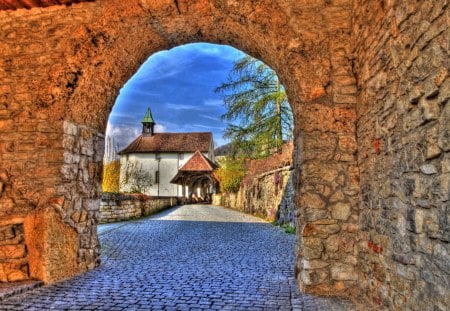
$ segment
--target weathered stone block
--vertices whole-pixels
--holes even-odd
[[[417,209],[409,209],[407,212],[407,218],[406,216],[407,224],[407,229],[415,233],[422,233],[423,229],[424,219],[424,214],[423,210]]]
[[[75,230],[62,222],[61,217],[54,209],[42,209],[30,214],[25,220],[24,224],[26,245],[28,249],[28,258],[30,270],[30,276],[44,281],[48,282],[69,277],[81,272],[77,262],[78,236]]]
[[[339,264],[336,264],[332,265],[331,270],[331,277],[333,280],[350,281],[355,281],[359,278],[358,277],[357,273],[354,267],[346,264],[337,263]]]
[[[414,268],[410,266],[406,266],[401,264],[397,264],[396,267],[396,271],[399,276],[407,280],[411,280],[412,281],[416,279],[417,269]]]
[[[346,255],[341,258],[343,258],[343,262],[350,265],[355,266],[357,266],[358,262],[358,257],[351,255]]]
[[[4,133],[13,131],[15,126],[13,120],[4,120],[0,119],[0,132],[2,132]]]
[[[422,110],[422,116],[424,121],[429,121],[438,119],[438,118],[440,114],[440,105],[437,99],[428,99],[422,98],[419,103],[419,106]]]
[[[330,234],[334,234],[340,231],[340,226],[337,224],[314,224],[310,223],[305,226],[305,227],[303,231],[303,235],[304,237],[308,237],[327,238]]]
[[[450,125],[449,127],[450,121],[450,105],[447,103],[443,111],[439,121],[439,125],[438,144],[441,149],[446,152],[450,151]]]
[[[349,203],[348,203],[339,202],[331,206],[331,215],[333,219],[342,220],[346,221],[350,217],[351,211],[351,207]]]
[[[302,260],[302,265],[303,269],[309,270],[320,269],[328,267],[331,264],[326,261],[320,260]]]
[[[304,238],[303,241],[304,248],[303,251],[303,257],[308,260],[321,258],[324,247],[322,243],[322,240],[317,238]]]
[[[78,223],[79,221],[80,216],[81,212],[79,211],[75,211],[70,217],[74,222]]]
[[[413,250],[419,252],[432,255],[433,249],[433,241],[428,237],[426,233],[422,233],[412,236],[411,237],[411,241],[413,248]]]
[[[433,248],[433,260],[436,265],[443,271],[448,274],[450,274],[450,262],[449,258],[450,254],[450,247],[448,243],[444,244],[438,243],[436,243]]]
[[[300,205],[305,209],[322,209],[325,207],[325,203],[320,195],[313,193],[307,192],[309,193],[302,194],[300,198]]]
[[[338,251],[339,249],[339,236],[337,235],[333,235],[324,240],[324,244],[326,249],[327,254],[334,253]]]
[[[431,159],[436,157],[440,155],[441,154],[441,150],[438,144],[438,142],[439,136],[437,127],[431,127],[427,132],[426,141],[427,145],[426,154],[426,159]],[[449,133],[444,135],[450,135],[450,131]],[[447,131],[446,131],[442,133],[447,133]]]
[[[438,179],[440,187],[439,192],[441,199],[441,200],[445,202],[450,201],[450,173],[445,173],[447,174],[441,174]]]
[[[441,171],[443,174],[450,173],[450,154],[447,154],[446,157],[443,158],[441,162]]]
[[[337,145],[337,138],[335,134],[329,133],[314,132],[312,133],[308,133],[304,138],[302,143],[306,146],[315,146],[315,149],[310,148],[306,148],[301,156],[306,160],[313,160],[311,159],[320,160],[329,160],[333,159],[333,156],[336,149],[332,147]]]
[[[421,166],[420,167],[421,172],[427,175],[437,174],[437,170],[436,167],[432,164],[425,164]]]
[[[300,274],[300,278],[303,284],[308,285],[313,285],[320,284],[327,280],[329,275],[327,270],[325,269],[316,269],[312,270],[302,270]]]
[[[354,247],[354,240],[352,236],[348,234],[344,234],[346,235],[340,236],[339,237],[338,242],[339,240],[339,249],[344,252],[349,253],[353,253]]]
[[[344,192],[343,194],[342,191],[338,191],[334,193],[333,193],[329,199],[329,202],[334,203],[338,201],[343,201],[345,198]]]
[[[354,223],[345,223],[341,225],[341,230],[345,231],[349,233],[356,233],[360,230],[360,226],[358,224]],[[359,216],[358,219],[359,221]]]
[[[305,220],[308,221],[313,222],[318,220],[327,219],[328,217],[328,210],[326,209],[322,209],[310,208],[305,211]]]
[[[28,279],[28,274],[20,270],[15,270],[11,272],[7,275],[8,282],[16,282],[23,281]]]
[[[9,259],[16,259],[25,257],[26,255],[25,245],[21,244],[16,244],[18,245],[0,245],[0,258]]]
[[[16,235],[14,231],[14,226],[12,225],[7,225],[5,226],[1,226],[0,229],[0,242],[3,241],[11,239],[13,239]]]
[[[357,101],[356,96],[352,95],[335,94],[333,97],[333,101],[336,103],[341,104],[339,103],[351,104],[355,104]]]

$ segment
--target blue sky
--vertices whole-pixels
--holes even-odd
[[[209,131],[213,132],[216,145],[220,146],[226,142],[222,136],[227,123],[221,121],[220,116],[226,112],[219,94],[214,93],[214,89],[226,80],[234,62],[243,56],[242,52],[229,46],[200,43],[180,46],[167,51],[161,51],[151,56],[122,88],[110,115],[108,124],[107,135],[113,136],[120,149],[124,147],[140,134],[142,126],[140,122],[148,107],[150,107],[156,123],[156,132],[190,132]]]

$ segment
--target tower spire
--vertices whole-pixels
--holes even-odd
[[[154,127],[155,123],[153,118],[152,115],[150,107],[149,106],[144,117],[141,122],[143,125],[142,134],[145,136],[152,136],[154,133]]]

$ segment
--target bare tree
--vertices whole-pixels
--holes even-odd
[[[143,193],[152,186],[153,182],[152,175],[149,171],[144,170],[142,164],[137,161],[133,162],[128,162],[124,170],[124,176],[121,181],[121,188],[127,189],[130,193]]]

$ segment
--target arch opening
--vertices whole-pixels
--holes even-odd
[[[55,223],[60,223],[74,232],[77,249],[75,270],[62,276],[50,271],[68,271],[63,267],[72,259],[58,263],[42,250],[51,245],[63,245],[62,241],[51,241],[48,227],[44,225],[45,236],[36,251],[36,267],[49,267],[46,272],[35,276],[48,282],[54,281],[94,267],[98,264],[99,247],[95,226],[98,216],[99,186],[106,122],[119,90],[149,55],[179,45],[201,41],[234,46],[263,61],[275,69],[290,99],[294,116],[294,187],[296,196],[299,249],[296,265],[298,281],[304,290],[323,293],[343,292],[356,286],[356,263],[348,261],[344,250],[330,250],[325,247],[332,238],[342,239],[341,229],[349,239],[355,234],[352,226],[357,226],[358,171],[355,156],[355,96],[343,94],[333,83],[355,83],[348,56],[350,33],[343,31],[333,40],[324,33],[331,30],[316,23],[312,15],[304,15],[309,24],[302,25],[303,30],[310,29],[309,35],[302,36],[285,21],[289,19],[289,10],[281,3],[248,4],[241,6],[204,1],[176,6],[171,1],[159,2],[135,1],[126,4],[113,0],[107,5],[103,2],[82,3],[71,7],[57,7],[50,14],[71,14],[79,19],[64,28],[70,36],[56,35],[63,50],[50,66],[45,57],[38,63],[43,79],[30,82],[30,113],[39,116],[31,122],[39,129],[45,144],[34,156],[46,168],[38,178],[5,177],[7,187],[5,197],[24,198],[24,193],[13,192],[23,184],[23,190],[34,189],[27,197],[30,202],[24,204],[23,213],[28,214],[40,210],[43,216],[55,210]],[[20,206],[15,203],[7,213],[16,214],[22,211]],[[37,226],[30,226],[24,236],[35,236]],[[55,247],[55,254],[61,256],[67,249]],[[342,24],[332,31],[346,30],[347,24]],[[350,17],[350,8],[343,6],[342,12]],[[43,26],[43,33],[52,32],[51,26]],[[13,160],[3,157],[5,163],[10,164]],[[25,17],[24,24],[33,23]],[[28,33],[30,40],[37,34]],[[318,260],[325,264],[316,266]]]
[[[275,74],[268,66],[229,46],[195,43],[160,52],[150,56],[137,72],[123,87],[111,113],[106,134],[105,158],[107,171],[121,167],[121,180],[116,182],[112,188],[107,183],[102,191],[125,192],[134,192],[136,179],[131,180],[132,175],[141,172],[135,166],[144,166],[142,171],[151,171],[147,177],[149,186],[145,189],[137,188],[149,196],[172,196],[179,197],[195,191],[191,189],[186,192],[183,187],[195,184],[195,179],[216,180],[208,185],[213,189],[218,181],[212,173],[216,168],[216,164],[204,161],[215,161],[214,149],[230,150],[226,153],[236,159],[267,157],[271,154],[284,150],[290,154],[282,161],[274,158],[269,170],[292,164],[291,147],[282,148],[282,143],[292,145],[292,114],[283,88]],[[198,171],[200,167],[186,168],[192,161],[203,164],[208,172]],[[200,145],[203,149],[199,151],[208,159],[192,159]],[[228,110],[235,111],[232,117],[228,116]],[[228,93],[221,93],[224,84]],[[242,105],[243,100],[255,103]],[[224,103],[228,99],[229,109]],[[128,185],[123,182],[126,176]],[[121,164],[114,165],[120,159]],[[208,188],[206,184],[200,188]],[[107,182],[112,181],[106,176]],[[150,123],[144,123],[148,118]]]
[[[93,268],[98,264],[99,251],[95,224],[98,220],[99,185],[106,121],[119,90],[150,54],[188,43],[207,42],[234,46],[262,60],[276,70],[290,98],[295,120],[293,163],[298,249],[295,275],[303,291],[342,296],[356,291],[370,303],[392,308],[444,309],[449,303],[446,295],[448,270],[448,198],[449,170],[448,39],[447,4],[445,0],[411,2],[407,7],[400,1],[329,0],[325,1],[255,1],[177,0],[39,1],[9,0],[0,4],[0,183],[0,282],[8,282],[32,278],[53,282]]]

